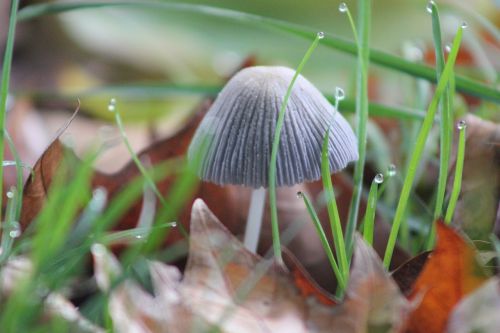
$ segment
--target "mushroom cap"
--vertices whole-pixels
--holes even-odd
[[[255,188],[268,187],[268,175],[272,145],[278,115],[288,87],[296,71],[285,67],[257,66],[243,69],[233,76],[219,94],[197,129],[188,151],[189,160],[197,159],[198,173],[201,179],[221,185],[227,184],[242,185]],[[341,170],[350,162],[358,159],[357,139],[349,124],[334,108],[315,86],[299,74],[292,91],[286,109],[277,158],[277,186],[289,186],[306,181],[318,180],[321,176],[321,154],[324,135],[329,128],[329,157],[331,173]]]

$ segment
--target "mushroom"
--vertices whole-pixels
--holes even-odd
[[[287,67],[257,66],[243,69],[234,75],[222,90],[200,124],[193,138],[188,151],[188,160],[197,159],[198,174],[201,179],[220,185],[230,184],[247,186],[253,188],[244,240],[245,246],[255,253],[259,238],[268,177],[272,145],[278,114],[286,92],[294,74],[294,70]],[[294,86],[286,109],[277,158],[277,186],[290,186],[307,181],[319,180],[321,173],[321,154],[323,138],[329,128],[328,154],[332,173],[341,170],[350,162],[358,159],[357,139],[347,121],[341,116],[316,87],[300,74]]]

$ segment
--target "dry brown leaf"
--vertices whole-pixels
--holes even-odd
[[[402,292],[406,295],[410,292],[412,288],[414,283],[420,274],[431,252],[427,251],[420,254],[414,257],[409,260],[392,272],[391,276],[395,281],[399,287]]]
[[[54,176],[55,176],[64,156],[64,149],[62,144],[57,138],[47,149],[38,161],[33,168],[33,175],[29,176],[25,184],[23,195],[23,208],[21,211],[20,222],[23,228],[26,228],[29,223],[36,217],[43,207],[47,196],[48,190]]]
[[[345,301],[335,313],[331,326],[337,328],[331,332],[399,332],[405,322],[409,308],[409,303],[400,291],[397,285],[384,268],[380,259],[373,249],[358,236],[356,242],[353,264],[347,289]]]
[[[500,286],[498,277],[493,277],[480,288],[463,299],[454,309],[450,316],[447,327],[447,332],[452,333],[467,333],[471,332],[496,333],[500,330]]]
[[[410,315],[407,325],[407,332],[416,333],[439,333],[444,332],[450,313],[455,305],[466,295],[478,288],[485,282],[487,278],[481,266],[477,261],[475,249],[453,230],[440,222],[437,226],[438,238],[436,248],[430,256],[417,280],[414,285],[410,298],[415,300],[422,300]]]
[[[359,333],[377,330],[381,332],[397,332],[403,321],[408,308],[408,304],[372,249],[359,238],[356,243],[355,259],[345,302],[337,306],[327,294],[318,297],[318,290],[308,296],[303,293],[304,289],[296,284],[296,276],[283,267],[249,252],[216,218],[202,200],[196,200],[193,207],[189,258],[183,280],[177,268],[153,262],[150,267],[155,296],[148,294],[131,281],[126,281],[111,292],[110,310],[117,332],[168,332],[205,331],[212,326],[216,326],[223,332],[324,332]],[[101,259],[96,259],[96,274],[115,275],[119,273],[115,259]]]

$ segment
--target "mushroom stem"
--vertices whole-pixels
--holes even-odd
[[[256,253],[258,243],[260,234],[265,201],[266,194],[266,190],[263,186],[261,188],[252,190],[252,193],[249,210],[245,232],[244,237],[244,243],[245,247],[254,253]]]

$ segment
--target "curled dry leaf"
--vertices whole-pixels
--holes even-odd
[[[200,332],[216,327],[222,332],[334,332],[359,333],[377,330],[384,332],[397,332],[404,320],[408,305],[397,286],[384,269],[377,255],[359,238],[356,244],[355,257],[351,280],[345,302],[338,305],[326,294],[319,296],[320,289],[311,294],[304,294],[303,285],[310,284],[305,274],[301,274],[302,286],[298,286],[296,276],[284,267],[263,259],[245,249],[242,243],[223,226],[201,200],[196,200],[193,206],[189,257],[183,280],[177,268],[159,263],[151,263],[150,268],[155,296],[149,294],[128,279],[110,293],[110,312],[117,332]],[[96,265],[106,265],[115,259],[95,260]],[[96,272],[103,272],[107,270],[96,266]]]
[[[410,292],[416,280],[420,274],[431,252],[427,251],[420,254],[414,257],[409,260],[392,272],[391,276],[399,287],[402,292],[406,295]]]
[[[445,331],[447,321],[452,310],[462,298],[482,285],[487,279],[486,274],[477,260],[475,249],[453,230],[438,221],[437,226],[438,240],[435,250],[429,257],[421,273],[417,279],[410,295],[410,299],[421,300],[419,304],[410,314],[407,324],[407,332],[416,333],[440,333]]]
[[[331,332],[399,332],[405,321],[409,308],[409,303],[401,293],[397,285],[383,267],[379,257],[373,250],[359,235],[356,240],[353,264],[346,293],[346,298],[344,302],[335,313],[330,326],[336,328]]]
[[[43,313],[44,319],[54,319],[61,320],[67,324],[68,329],[75,333],[104,333],[105,331],[93,324],[81,315],[76,307],[61,294],[52,292],[43,301]],[[21,282],[31,278],[33,269],[31,261],[27,258],[23,257],[13,257],[6,262],[0,271],[0,308],[6,303],[9,297],[15,293],[16,288],[23,285]]]
[[[499,331],[500,325],[500,295],[500,287],[498,277],[493,277],[480,288],[463,299],[454,309],[450,316],[447,327],[447,332],[452,333],[467,333],[472,332],[495,333]]]
[[[36,217],[41,210],[45,202],[49,188],[61,165],[66,154],[71,154],[74,158],[74,154],[70,150],[66,149],[59,139],[60,136],[72,122],[78,113],[80,106],[78,106],[72,115],[58,131],[55,138],[35,164],[32,172],[26,181],[24,188],[22,201],[22,207],[19,224],[24,228]]]

